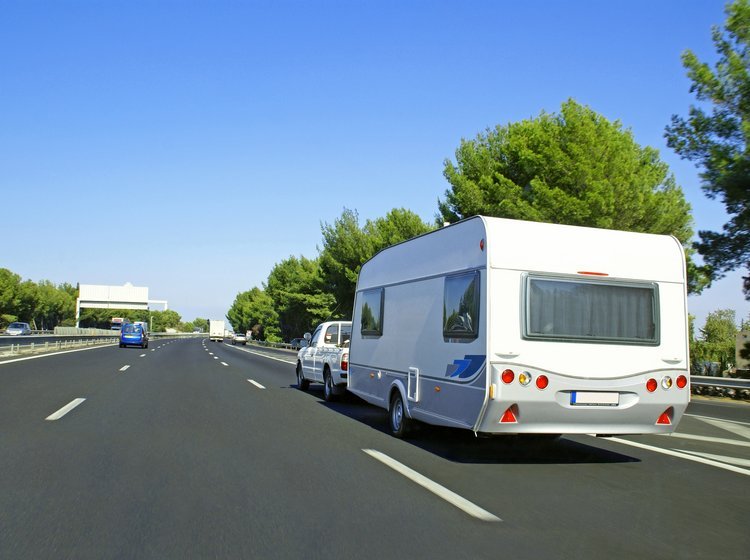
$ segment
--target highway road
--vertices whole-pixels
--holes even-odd
[[[387,435],[384,412],[352,397],[328,405],[315,385],[307,393],[296,389],[293,353],[193,340],[153,340],[149,349],[106,347],[0,363],[0,559],[337,558],[551,558],[748,559],[750,551],[750,406],[740,403],[693,401],[676,435],[603,438],[576,435],[536,447],[513,439],[476,439],[466,432],[427,428],[406,442]]]

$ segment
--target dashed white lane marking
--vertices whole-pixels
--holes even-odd
[[[727,464],[707,458],[692,455],[679,451],[661,448],[627,440],[613,437],[608,439],[608,441],[613,441],[627,445],[660,453],[689,460],[711,466],[720,468],[745,475],[750,476],[750,470]]]
[[[220,358],[218,356],[214,356],[213,358],[214,360],[218,360]]]
[[[138,357],[140,357],[142,358],[146,356],[145,352],[144,354],[142,354]]]
[[[448,502],[471,516],[484,521],[493,522],[503,521],[501,519],[446,488],[390,457],[378,451],[371,449],[363,449],[364,452],[379,461]]]
[[[260,389],[265,389],[265,387],[259,383],[251,379],[248,379],[247,381]]]
[[[222,365],[228,367],[228,364],[227,363],[222,361],[223,362],[220,362]]]
[[[50,421],[58,420],[64,416],[69,412],[78,406],[86,400],[85,398],[77,398],[72,401],[57,411],[46,418],[45,420]]]
[[[130,368],[130,365],[126,365],[121,368],[120,369],[119,371],[123,372]]]

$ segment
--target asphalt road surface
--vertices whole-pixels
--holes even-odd
[[[342,402],[326,404],[317,385],[305,392],[296,389],[293,353],[195,340],[153,340],[149,349],[107,347],[0,363],[0,559],[371,558],[549,558],[750,559],[750,405],[694,401],[675,435],[604,438],[570,436],[541,446],[511,439],[477,439],[463,431],[426,428],[406,442],[387,435],[384,412],[348,395]]]

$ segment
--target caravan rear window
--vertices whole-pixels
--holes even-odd
[[[648,283],[639,284],[607,281],[584,281],[573,279],[543,278],[528,276],[526,280],[526,302],[524,332],[524,337],[568,341],[607,342],[612,343],[654,345],[659,344],[658,303],[658,290],[656,284]]]
[[[478,337],[479,319],[479,301],[480,297],[479,286],[479,272],[473,272],[468,274],[446,277],[444,287],[443,324],[443,332],[445,340],[456,339],[474,339]]]
[[[362,336],[381,336],[383,332],[383,288],[361,292],[360,296],[361,300],[361,332]]]

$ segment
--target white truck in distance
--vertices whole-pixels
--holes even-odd
[[[225,322],[222,320],[209,320],[209,337],[210,341],[222,341],[224,337],[225,331]]]
[[[351,321],[329,321],[321,324],[317,327],[312,335],[306,332],[304,337],[308,342],[308,346],[298,351],[296,371],[298,387],[306,392],[310,383],[322,383],[324,387],[324,397],[326,401],[333,401],[345,393],[347,384],[349,352],[349,340],[351,336],[352,326]]]

